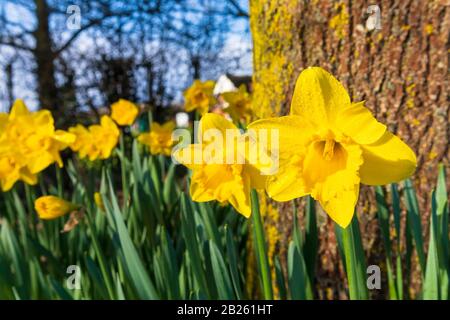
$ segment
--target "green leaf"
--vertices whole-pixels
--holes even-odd
[[[427,262],[425,274],[423,293],[423,298],[426,300],[436,300],[440,299],[439,274],[439,261],[437,243],[437,230],[438,226],[437,223],[436,204],[436,200],[435,193],[433,190],[432,199],[432,210],[430,218],[430,237],[429,242]]]
[[[112,216],[114,220],[116,229],[120,243],[121,250],[123,254],[126,268],[133,284],[138,294],[141,299],[159,299],[153,284],[141,260],[131,239],[121,213],[110,178],[109,180],[109,189],[111,202],[106,199],[105,204],[108,214]]]
[[[390,234],[389,212],[382,187],[378,185],[375,189],[375,193],[377,205],[377,215],[379,223],[380,229],[382,235],[383,243],[386,255],[386,264],[387,270],[389,291],[390,299],[394,300],[398,299],[396,284],[392,264],[392,254]]]
[[[223,258],[221,253],[216,245],[209,239],[209,249],[211,256],[211,263],[214,277],[216,286],[217,286],[218,296],[219,299],[235,299],[235,295],[233,293],[233,287],[229,272],[226,266]]]
[[[363,300],[368,299],[368,294],[366,280],[366,273],[364,253],[362,250],[362,244],[359,232],[359,226],[357,220],[356,213],[353,219],[349,226],[343,230],[343,247],[345,258],[346,271],[348,280],[349,294],[351,300]]]
[[[302,258],[301,252],[295,242],[291,241],[289,244],[288,253],[288,280],[290,293],[293,300],[306,300],[306,290],[307,284],[305,280],[307,277],[307,273],[306,268],[304,262]]]
[[[305,239],[303,249],[306,266],[308,272],[309,282],[314,283],[315,268],[316,264],[318,249],[318,235],[316,214],[315,207],[315,202],[311,196],[307,196],[306,201],[305,232]]]
[[[417,197],[411,182],[408,178],[405,182],[406,203],[407,213],[409,222],[415,244],[415,246],[422,272],[423,275],[426,269],[425,262],[424,244],[423,238],[421,221],[417,199]]]
[[[228,261],[229,263],[229,268],[236,299],[241,300],[242,298],[242,289],[240,284],[241,276],[240,278],[239,266],[236,252],[237,252],[232,233],[229,227],[225,226],[227,250]]]
[[[181,217],[182,229],[189,258],[199,289],[207,294],[209,291],[206,279],[200,252],[196,229],[194,225],[194,215],[192,209],[192,205],[190,199],[183,193],[181,193]]]
[[[273,295],[271,277],[267,253],[267,246],[264,235],[264,231],[263,224],[260,213],[258,195],[256,190],[251,190],[251,203],[252,217],[253,237],[255,252],[257,259],[258,268],[264,296],[264,299],[271,300],[273,299]]]
[[[283,271],[281,267],[281,264],[279,259],[278,256],[275,256],[274,261],[275,272],[276,276],[276,280],[279,292],[279,297],[282,301],[287,299],[287,291],[285,283],[285,279]]]

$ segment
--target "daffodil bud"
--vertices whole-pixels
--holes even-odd
[[[95,192],[94,195],[94,199],[95,203],[100,210],[105,211],[105,208],[103,200],[101,194],[99,192]]]
[[[47,220],[52,220],[67,214],[76,210],[80,207],[73,203],[66,201],[65,200],[55,196],[43,196],[35,200],[35,209],[37,212],[40,219]]]

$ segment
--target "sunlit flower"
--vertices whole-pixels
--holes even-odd
[[[21,180],[29,184],[35,184],[37,180],[35,175],[55,162],[61,167],[64,165],[60,156],[60,152],[75,140],[75,136],[67,132],[60,130],[55,130],[53,117],[48,110],[42,110],[35,112],[30,112],[27,108],[22,100],[17,100],[12,107],[10,114],[2,114],[0,117],[0,180],[4,191],[9,190],[17,180]]]
[[[261,128],[278,130],[280,139],[280,170],[267,180],[266,188],[270,196],[277,201],[286,201],[309,194],[318,201],[331,218],[341,226],[346,228],[353,216],[358,197],[360,183],[371,185],[382,185],[399,181],[409,177],[416,169],[416,157],[413,151],[400,139],[388,131],[385,125],[378,122],[362,102],[352,103],[348,94],[340,82],[321,68],[315,67],[304,70],[298,78],[293,97],[289,116],[259,120],[248,126],[256,130]]]
[[[213,93],[215,82],[210,80],[203,82],[199,80],[195,80],[191,87],[187,89],[184,93],[185,103],[185,111],[190,112],[196,110],[201,114],[207,113],[210,107],[214,106],[216,104],[216,100]]]
[[[245,161],[236,161],[237,157],[236,151],[241,143],[246,143],[238,128],[234,124],[218,114],[207,113],[200,120],[198,139],[199,143],[190,145],[184,148],[175,151],[174,157],[181,163],[193,170],[190,188],[190,193],[193,201],[204,202],[216,200],[222,203],[228,202],[239,212],[246,217],[249,217],[251,213],[250,200],[250,192],[251,188],[259,189],[264,188],[265,179],[256,168]],[[211,139],[211,133],[218,133],[224,140],[228,137],[233,136],[237,138],[233,140],[222,141],[225,143],[218,143],[214,141],[216,137]],[[230,154],[234,161],[228,161]]]
[[[229,105],[223,110],[228,113],[229,113],[233,120],[236,122],[244,121],[246,123],[251,120],[252,113],[251,110],[251,96],[247,91],[245,85],[241,85],[238,91],[228,92],[222,93],[223,98]]]
[[[40,219],[48,220],[55,219],[78,209],[80,207],[77,205],[55,196],[43,196],[35,200],[35,209]]]
[[[133,103],[127,100],[123,99],[118,99],[120,100],[112,104],[111,108],[112,112],[111,113],[111,117],[115,122],[121,126],[125,126],[133,124],[139,112],[138,107]]]
[[[156,122],[152,123],[150,132],[140,134],[138,138],[139,142],[149,147],[151,154],[157,155],[158,154],[162,154],[170,157],[173,143],[172,136],[172,132],[175,128],[175,124],[173,121],[169,121],[161,125]]]
[[[70,146],[73,151],[78,152],[81,159],[88,157],[91,162],[98,159],[106,159],[110,157],[113,150],[116,146],[120,135],[120,131],[114,122],[110,117],[105,115],[106,116],[102,116],[100,124],[91,125],[87,128],[81,125],[77,125],[74,127],[69,128],[69,132],[73,133],[76,137],[75,141]]]

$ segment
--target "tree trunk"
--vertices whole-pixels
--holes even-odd
[[[430,209],[430,193],[436,184],[438,163],[449,164],[450,109],[448,88],[450,11],[449,1],[379,0],[381,30],[368,31],[367,20],[376,17],[367,11],[372,2],[351,0],[342,1],[260,0],[250,0],[251,29],[254,43],[254,110],[259,118],[288,113],[296,78],[303,69],[309,66],[320,66],[329,71],[345,85],[353,101],[366,101],[365,105],[370,109],[378,120],[384,123],[414,149],[418,157],[418,169],[413,177],[418,193],[423,220],[428,217]],[[337,287],[342,286],[342,279],[335,280],[337,270],[343,268],[339,264],[332,225],[322,214],[318,220],[324,221],[321,230],[320,263],[317,271],[321,298],[337,297]],[[374,219],[375,212],[373,192],[370,188],[362,187],[358,210],[362,232],[370,263],[381,264],[382,260],[370,249],[379,247],[377,225]],[[283,211],[277,224],[283,240],[287,241],[290,228],[290,215]],[[278,248],[287,248],[285,241]]]
[[[40,107],[51,110],[56,120],[59,120],[58,109],[58,95],[55,78],[55,73],[54,60],[55,56],[53,51],[49,28],[49,9],[46,0],[36,0],[35,3],[36,7],[37,27],[35,32],[36,46],[34,52],[37,68],[37,78]]]

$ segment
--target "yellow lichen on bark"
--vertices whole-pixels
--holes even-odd
[[[291,31],[297,1],[287,0],[267,1],[269,0],[250,0],[250,22],[253,40],[254,55],[253,53],[254,72],[253,79],[254,89],[252,105],[253,112],[257,118],[262,118],[274,116],[279,114],[286,99],[286,90],[289,86],[293,70],[291,59],[285,54],[292,45],[293,36]]]

